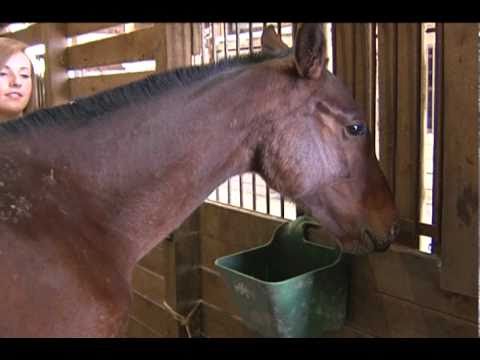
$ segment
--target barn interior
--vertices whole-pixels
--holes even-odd
[[[324,333],[324,337],[479,337],[478,188],[479,27],[477,23],[323,23],[329,56],[328,69],[345,83],[364,111],[374,142],[376,156],[392,190],[401,218],[400,237],[387,252],[352,257],[346,322],[341,329]],[[176,337],[238,338],[259,336],[242,317],[231,293],[215,262],[219,258],[265,244],[280,225],[290,222],[304,214],[304,210],[267,185],[258,174],[244,173],[231,178],[217,188],[187,220],[141,260],[134,271],[127,337]],[[37,75],[37,97],[41,108],[59,105],[140,79],[152,74],[177,68],[214,63],[225,58],[260,52],[262,31],[271,24],[287,45],[292,46],[299,23],[221,23],[0,23],[0,35],[25,41]],[[311,231],[312,241],[327,234]]]

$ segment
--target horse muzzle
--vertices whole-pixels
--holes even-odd
[[[362,240],[366,243],[370,243],[373,248],[374,252],[383,252],[387,251],[392,243],[397,237],[399,233],[399,226],[396,222],[390,229],[387,235],[383,241],[378,238],[371,233],[368,229],[365,229],[362,235]]]

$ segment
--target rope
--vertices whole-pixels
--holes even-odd
[[[163,301],[163,305],[166,309],[173,317],[173,318],[179,322],[181,326],[184,326],[188,336],[189,338],[193,337],[191,335],[189,324],[191,318],[199,306],[201,302],[197,302],[194,307],[190,311],[186,317],[185,317],[178,313],[170,307],[166,301]]]

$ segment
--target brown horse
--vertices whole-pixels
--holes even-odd
[[[303,206],[342,243],[345,251],[357,254],[386,249],[394,238],[396,213],[392,197],[372,150],[363,115],[343,84],[326,70],[325,45],[320,25],[306,24],[299,29],[293,53],[269,30],[263,38],[265,47],[275,53],[242,57],[213,65],[181,69],[161,74],[61,106],[42,110],[0,126],[0,337],[109,337],[123,334],[129,309],[131,276],[136,263],[189,216],[219,184],[235,174],[254,171],[263,176],[269,185]]]

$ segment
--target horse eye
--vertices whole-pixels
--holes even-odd
[[[350,135],[355,136],[364,135],[366,132],[366,126],[361,124],[353,124],[355,125],[350,125],[346,126],[347,131]]]

